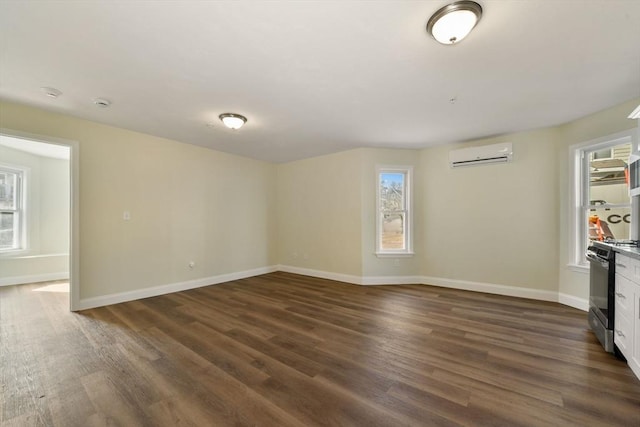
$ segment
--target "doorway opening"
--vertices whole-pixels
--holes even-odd
[[[0,129],[0,286],[18,285],[43,282],[44,290],[68,293],[70,311],[78,306],[79,295],[78,234],[78,163],[79,147],[76,142]]]

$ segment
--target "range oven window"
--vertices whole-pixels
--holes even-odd
[[[609,305],[609,295],[610,291],[609,286],[610,276],[609,261],[598,259],[590,259],[590,293],[589,300],[590,306],[603,324],[609,330],[612,326],[609,321],[610,316]]]
[[[615,253],[612,248],[612,244],[607,244],[599,242],[594,242],[588,249],[586,255],[590,265],[589,286],[589,303],[588,322],[591,329],[606,351],[614,353],[613,331],[615,318],[614,314],[615,268]]]

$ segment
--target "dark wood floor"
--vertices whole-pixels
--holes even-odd
[[[209,287],[69,314],[67,293],[35,292],[43,284],[0,287],[1,426],[175,426],[223,426],[230,425],[299,426],[499,425],[504,426],[640,426],[640,383],[625,364],[604,352],[588,328],[585,313],[557,304],[417,285],[362,287],[283,273],[276,273]]]

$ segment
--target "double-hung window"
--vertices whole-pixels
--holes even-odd
[[[412,167],[378,167],[377,172],[377,200],[376,255],[381,256],[399,256],[412,254],[412,234],[411,189]]]
[[[24,171],[19,169],[4,166],[0,165],[0,252],[4,252],[24,249],[24,208],[23,203],[24,181]]]
[[[630,133],[620,134],[594,141],[572,148],[574,159],[574,187],[575,213],[573,218],[575,234],[572,259],[574,265],[586,266],[585,252],[590,241],[613,239],[628,239],[630,235],[630,220],[631,202],[629,193],[627,165],[630,153],[635,149]]]

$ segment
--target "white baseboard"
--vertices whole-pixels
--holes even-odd
[[[571,295],[542,290],[460,280],[423,276],[360,276],[344,274],[285,265],[277,265],[192,280],[97,297],[81,299],[74,310],[81,310],[130,301],[222,283],[279,271],[332,280],[347,283],[361,285],[385,285],[418,284],[435,286],[509,296],[539,300],[556,302],[585,311],[588,310],[588,301]],[[28,280],[31,282],[44,280]],[[47,278],[45,280],[59,280]],[[33,278],[38,276],[29,276]]]
[[[572,295],[562,293],[558,293],[558,302],[565,305],[584,311],[589,311],[589,302],[587,299],[576,297]]]
[[[146,298],[212,285],[274,272],[278,270],[277,266],[270,266],[249,270],[196,279],[188,281],[168,284],[126,292],[90,298],[80,299],[77,306],[74,310],[82,310]]]
[[[364,276],[364,277],[284,265],[279,265],[277,270],[285,272],[361,285],[384,285],[417,284],[428,285],[508,296],[554,302],[558,302],[565,305],[585,311],[588,311],[588,301],[566,294],[543,290],[469,281],[450,279],[426,276]]]
[[[60,280],[65,280],[69,279],[69,272],[60,272],[56,273],[51,273],[35,275],[19,276],[8,277],[4,278],[0,278],[0,286],[6,286],[24,284]]]
[[[438,286],[457,289],[509,296],[547,301],[558,302],[558,292],[534,289],[478,282],[432,277],[422,276],[423,284]]]
[[[304,268],[285,265],[279,265],[277,269],[279,271],[296,274],[326,279],[359,285],[363,284],[363,278],[360,276],[351,275]]]
[[[421,276],[373,276],[365,277],[324,271],[285,265],[278,265],[278,271],[280,271],[308,276],[326,279],[353,284],[362,285],[386,285],[409,284],[420,284]]]
[[[420,276],[366,276],[361,279],[363,285],[395,285],[418,284],[423,284],[422,277]]]

